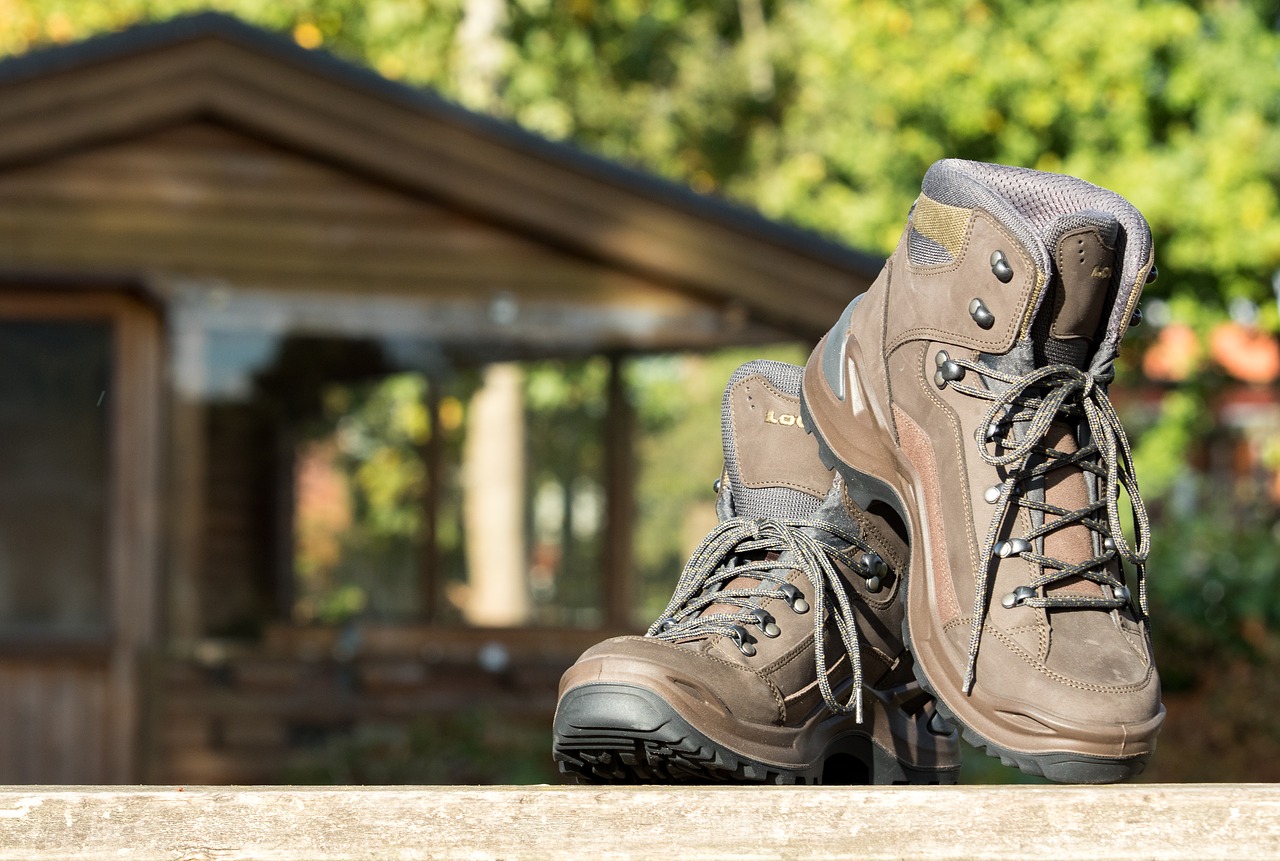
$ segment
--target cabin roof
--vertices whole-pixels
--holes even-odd
[[[370,70],[222,14],[204,12],[0,61],[0,169],[47,160],[195,120],[212,120],[329,163],[447,203],[467,213],[563,249],[745,313],[751,319],[806,338],[819,335],[852,297],[867,288],[883,261],[810,232],[771,221],[755,211],[535,135],[511,123],[463,109],[433,93],[389,80]]]

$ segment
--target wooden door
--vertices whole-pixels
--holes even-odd
[[[159,327],[157,315],[148,305],[124,292],[0,289],[0,783],[121,783],[137,779],[140,657],[154,638]]]

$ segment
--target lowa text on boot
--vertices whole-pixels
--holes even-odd
[[[645,636],[617,637],[589,649],[563,676],[554,724],[554,755],[564,773],[585,782],[954,783],[959,765],[958,735],[938,714],[915,680],[901,637],[902,608],[895,571],[905,561],[906,545],[883,519],[856,508],[818,456],[817,446],[799,420],[800,367],[758,360],[734,372],[723,397],[724,469],[716,502],[720,525],[705,538],[683,570],[670,603]]]
[[[905,592],[908,641],[919,679],[974,744],[1027,772],[1066,782],[1112,782],[1140,773],[1153,750],[1164,713],[1148,635],[1144,569],[1150,534],[1126,437],[1106,394],[1121,339],[1131,322],[1143,283],[1154,273],[1151,233],[1140,212],[1118,195],[1069,176],[946,159],[929,169],[899,246],[870,290],[855,300],[809,358],[803,382],[805,420],[859,505],[889,504],[906,520],[911,549]],[[1123,535],[1118,499],[1122,486],[1131,500],[1137,545]]]

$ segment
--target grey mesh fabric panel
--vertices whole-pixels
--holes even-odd
[[[1118,348],[1119,334],[1131,295],[1142,287],[1138,280],[1139,270],[1150,254],[1152,242],[1149,226],[1138,210],[1118,194],[1073,177],[1020,168],[951,159],[936,162],[925,175],[923,190],[931,199],[953,206],[985,209],[1015,235],[1045,273],[1052,272],[1047,240],[1048,231],[1063,217],[1084,214],[1109,216],[1119,223],[1123,259],[1116,298],[1098,353],[1104,356],[1113,356]]]
[[[780,392],[799,398],[803,372],[801,367],[781,362],[766,360],[754,360],[741,366],[733,372],[727,384],[722,402],[722,436],[724,457],[734,515],[751,518],[804,519],[811,517],[823,501],[805,493],[783,487],[747,488],[743,487],[733,432],[729,393],[741,380],[756,374],[763,376]],[[795,457],[818,459],[817,442],[805,434],[803,446],[796,446]]]
[[[908,254],[912,263],[916,265],[942,265],[952,263],[954,259],[943,246],[916,231],[913,226],[910,231],[908,239]]]
[[[1039,321],[1033,330],[1032,337],[1040,352],[1037,361],[1023,371],[1046,364],[1069,364],[1083,370],[1087,368],[1090,359],[1088,342],[1080,339],[1062,340],[1048,337],[1046,333],[1049,327],[1048,318],[1043,314],[1040,319],[1044,321],[1042,326]]]

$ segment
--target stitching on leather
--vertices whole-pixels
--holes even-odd
[[[1032,275],[1014,307],[1025,309],[1024,314],[1029,316],[1028,299],[1036,290],[1039,282],[1043,281],[1034,263],[1028,259],[1017,240],[1001,225],[999,221],[984,210],[976,209],[975,214],[971,219],[963,248],[964,254],[954,265],[958,268],[968,256],[969,248],[976,225],[978,212],[985,215],[991,226],[1007,241],[1028,267]],[[918,326],[900,332],[891,343],[886,343],[885,351],[886,355],[907,341],[924,338],[949,343],[955,339],[956,333],[929,326]],[[1022,330],[1022,321],[1012,315],[1000,335],[991,339],[971,337],[971,342],[979,346],[993,349],[1002,346],[1009,337]],[[913,266],[907,261],[908,272],[930,276],[946,274],[950,269],[934,267],[925,269]]]
[[[1002,643],[1018,658],[1045,677],[1073,688],[1096,693],[1115,694],[1137,693],[1145,690],[1150,684],[1154,675],[1154,666],[1148,666],[1147,673],[1141,682],[1120,686],[1106,686],[1083,682],[1072,679],[1046,667],[1032,658],[1025,650],[1003,632],[991,626],[983,625],[983,636],[988,634]],[[944,629],[949,630],[957,624],[962,623],[967,628],[972,624],[972,616],[947,623]]]
[[[928,349],[926,344],[916,379],[925,395],[948,420],[953,432],[952,437],[957,457],[957,462],[961,468],[960,490],[966,525],[965,533],[969,548],[970,570],[977,564],[979,553],[975,532],[976,525],[972,520],[973,502],[970,493],[970,485],[968,463],[965,453],[966,440],[960,422],[950,407],[931,387],[930,382],[924,374],[924,367],[928,360]]]
[[[794,401],[797,416],[799,412],[799,400],[782,393],[760,374],[754,374],[739,381],[732,389],[730,395],[730,404],[733,405],[733,398],[739,390],[754,383],[761,385],[776,397],[788,403]],[[815,495],[822,495],[821,489],[801,483],[781,480],[750,482],[743,478],[744,487],[754,489],[770,487],[782,487]],[[740,452],[740,446],[737,421],[731,422],[735,456]],[[817,457],[816,446],[813,457]],[[739,471],[741,475],[741,465]]]

